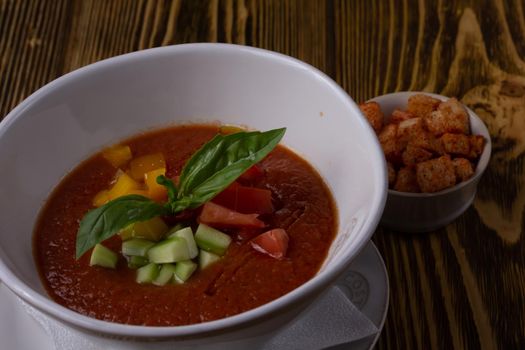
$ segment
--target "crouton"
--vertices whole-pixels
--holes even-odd
[[[359,105],[359,107],[369,122],[377,135],[381,130],[383,126],[384,116],[378,103],[373,101],[371,102],[367,102]]]
[[[395,169],[391,163],[389,162],[387,162],[388,180],[389,187],[391,187],[394,185],[396,178],[396,173]]]
[[[420,147],[414,146],[409,143],[405,149],[402,154],[402,159],[403,163],[407,166],[413,166],[421,162],[431,159],[434,155],[432,153]]]
[[[472,177],[473,173],[474,175],[474,170],[472,165],[470,161],[464,158],[457,158],[452,160],[454,167],[456,176],[458,180],[465,181]]]
[[[420,192],[416,177],[415,170],[411,167],[405,167],[398,170],[396,181],[394,186],[394,190],[404,192]]]
[[[452,98],[444,102],[423,94],[417,94],[409,98],[407,111],[396,109],[378,134],[379,139],[387,162],[389,188],[406,192],[437,192],[455,185],[457,181],[465,181],[473,176],[475,164],[482,152],[486,141],[483,136],[475,135],[470,135],[469,115],[466,108],[456,99]],[[365,114],[376,116],[381,112],[378,105],[374,103],[367,103],[360,106]]]
[[[485,143],[485,140],[483,136],[479,135],[472,135],[469,137],[470,149],[469,157],[473,159],[475,159],[479,157],[483,151]]]
[[[416,117],[414,115],[408,112],[397,109],[392,113],[392,114],[389,121],[391,123],[399,123],[403,121],[411,119]]]
[[[467,135],[470,133],[469,122],[469,117],[464,107],[454,98],[452,98],[447,101],[440,104],[437,110],[431,113],[425,120],[428,130],[432,132],[434,135],[439,136],[445,133],[459,133]]]
[[[396,164],[401,161],[401,150],[399,145],[397,141],[397,124],[388,124],[382,130],[378,137],[386,159],[391,162]]]
[[[394,124],[389,124],[384,127],[381,132],[378,136],[380,143],[395,141],[395,140],[397,136],[397,130],[398,126]]]
[[[423,130],[410,138],[410,142],[413,146],[425,149],[425,150],[430,151],[438,155],[444,154],[444,152],[441,140],[437,138],[429,132],[423,129]]]
[[[444,151],[449,154],[468,156],[470,153],[470,141],[469,136],[461,134],[457,134],[445,133],[441,138],[442,143]]]
[[[439,191],[455,185],[456,181],[455,169],[450,157],[448,155],[422,162],[416,165],[416,176],[418,185],[422,192],[430,193]]]
[[[469,131],[468,116],[466,118],[460,115],[455,116],[453,115],[448,115],[438,110],[431,113],[430,117],[425,119],[426,126],[430,132],[437,136],[441,136],[445,133],[458,133],[468,135]]]
[[[422,118],[413,118],[400,122],[398,125],[398,129],[397,136],[400,142],[407,144],[411,139],[417,137],[424,132],[424,124]]]
[[[445,101],[440,104],[439,103],[438,110],[440,111],[446,115],[455,116],[463,116],[464,118],[468,118],[468,114],[466,109],[465,108],[462,103],[461,103],[455,98],[453,97]]]
[[[408,112],[416,117],[425,118],[430,115],[433,111],[437,109],[441,101],[427,95],[421,94],[417,94],[412,96],[408,99],[408,103],[407,110]]]

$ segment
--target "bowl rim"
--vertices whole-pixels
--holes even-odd
[[[492,149],[492,143],[490,135],[486,125],[480,117],[472,110],[467,106],[462,103],[463,107],[466,109],[470,119],[474,119],[478,123],[481,130],[480,134],[485,138],[486,142],[485,146],[479,158],[475,171],[474,176],[453,186],[437,192],[429,193],[418,193],[397,191],[389,188],[387,189],[388,195],[395,195],[400,197],[417,198],[429,198],[446,195],[452,192],[458,191],[474,182],[477,183],[485,171],[489,163]],[[374,101],[380,104],[379,100],[394,98],[404,98],[407,102],[409,97],[418,94],[422,94],[430,96],[443,101],[448,101],[451,97],[423,91],[400,91],[377,96],[367,101],[368,102]]]
[[[48,296],[43,295],[33,289],[12,272],[0,256],[0,278],[6,286],[27,303],[55,319],[74,327],[91,333],[134,338],[162,339],[171,338],[186,338],[202,334],[219,333],[265,319],[291,305],[298,303],[331,284],[347,267],[355,256],[364,248],[378,224],[387,199],[387,172],[380,145],[371,127],[356,104],[344,90],[322,71],[298,59],[279,53],[263,49],[239,45],[218,43],[191,43],[160,47],[143,50],[108,58],[85,66],[61,76],[40,88],[15,107],[0,123],[0,138],[5,134],[13,122],[24,115],[24,111],[36,101],[45,97],[48,93],[73,81],[105,68],[130,60],[149,60],[159,56],[215,51],[263,57],[279,64],[286,64],[307,71],[336,95],[343,105],[358,118],[358,123],[362,124],[372,147],[369,152],[377,167],[377,172],[374,181],[376,190],[373,195],[369,211],[376,214],[368,215],[358,230],[365,233],[356,241],[353,253],[349,252],[329,269],[317,274],[305,283],[288,293],[268,303],[236,315],[212,321],[181,326],[147,326],[133,325],[104,321],[80,314],[57,303]],[[343,230],[339,226],[338,231]]]

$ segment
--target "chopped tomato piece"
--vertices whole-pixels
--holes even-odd
[[[273,208],[270,190],[256,188],[239,185],[239,184],[235,182],[224,190],[213,199],[213,202],[239,212],[247,214],[252,213],[265,214],[273,212]]]
[[[251,240],[253,238],[261,233],[261,229],[259,228],[241,228],[235,230],[237,240],[243,242]]]
[[[261,234],[250,241],[251,246],[256,250],[260,252],[268,255],[274,258],[279,260],[283,259],[286,255],[287,249],[288,247],[289,237],[284,229],[272,229]]]
[[[253,165],[244,172],[240,177],[241,181],[242,180],[252,181],[260,178],[264,175],[264,171],[258,166],[257,165]]]
[[[207,224],[213,227],[264,227],[265,223],[257,218],[258,214],[243,214],[229,209],[211,202],[205,203],[199,218],[199,222]]]

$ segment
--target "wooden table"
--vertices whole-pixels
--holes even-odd
[[[216,41],[242,44],[270,49],[296,57],[321,69],[338,82],[355,100],[360,101],[389,92],[403,90],[421,90],[459,97],[482,117],[491,132],[494,144],[493,155],[488,169],[481,181],[475,202],[464,215],[444,229],[425,235],[408,235],[377,229],[374,239],[384,257],[390,275],[391,295],[389,315],[378,345],[378,349],[525,349],[525,240],[522,233],[525,196],[525,2],[518,0],[496,1],[423,0],[275,1],[236,0],[187,1],[106,1],[51,1],[0,0],[0,117],[4,116],[28,95],[48,82],[72,70],[108,57],[152,47],[189,42]]]

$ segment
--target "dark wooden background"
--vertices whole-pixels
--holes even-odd
[[[384,93],[401,90],[421,90],[459,97],[482,117],[489,128],[494,142],[493,156],[488,169],[480,184],[475,204],[454,223],[434,233],[422,235],[408,235],[377,229],[374,239],[384,257],[390,275],[391,291],[390,310],[383,333],[378,344],[378,349],[525,349],[525,242],[522,233],[525,198],[524,154],[525,148],[525,1],[441,0],[257,1],[253,0],[169,1],[142,0],[46,1],[0,0],[0,119],[27,96],[48,82],[74,69],[108,57],[152,47],[189,42],[218,41],[261,47],[294,56],[319,68],[336,80],[355,100],[361,101]]]

